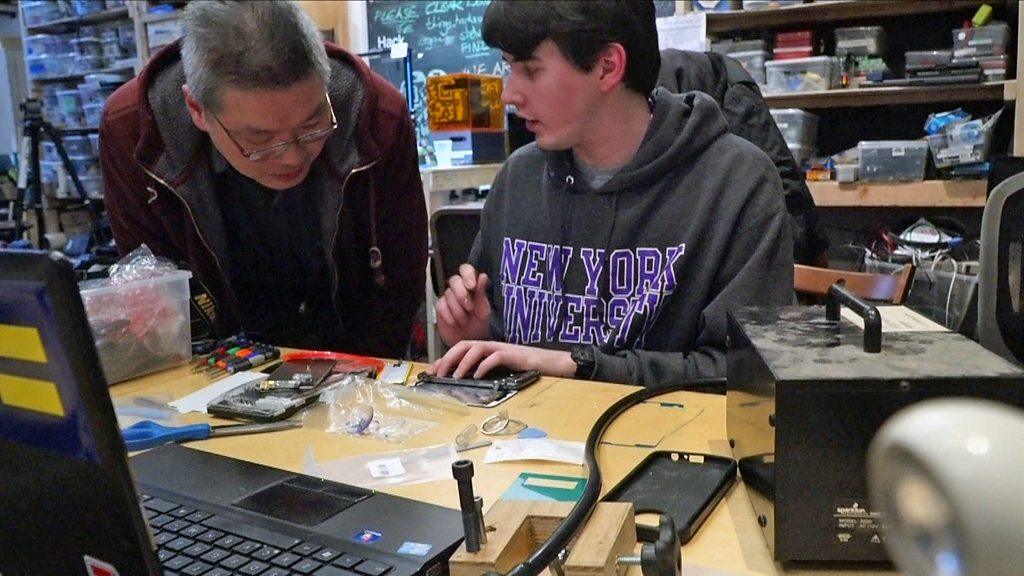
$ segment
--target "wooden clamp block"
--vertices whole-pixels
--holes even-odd
[[[541,545],[560,524],[573,507],[573,503],[498,500],[485,515],[487,541],[476,554],[467,552],[463,543],[449,561],[450,576],[478,576],[489,571],[504,573],[525,560]],[[613,576],[620,572],[616,562],[619,555],[633,555],[636,539],[636,530],[632,503],[603,502],[597,504],[593,513],[569,547],[570,553],[564,565],[565,576]]]

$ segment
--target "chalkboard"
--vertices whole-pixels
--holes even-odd
[[[415,108],[413,113],[417,128],[417,137],[421,164],[433,163],[433,151],[428,138],[426,106],[426,77],[461,72],[507,76],[508,66],[502,59],[500,51],[488,48],[481,38],[481,27],[483,15],[490,0],[367,0],[367,23],[369,48],[371,52],[390,49],[393,44],[403,42],[409,44],[409,54],[412,60]],[[386,77],[395,78],[395,66],[383,58],[369,61],[372,68]],[[675,14],[676,0],[655,0],[656,16],[661,17]],[[396,85],[404,93],[407,88],[400,79]]]
[[[412,60],[415,101],[414,117],[416,122],[421,164],[432,163],[432,149],[429,143],[425,103],[426,94],[425,89],[427,76],[461,72],[507,76],[507,64],[502,60],[500,51],[488,48],[481,38],[482,19],[489,0],[420,1],[414,0],[367,0],[367,25],[370,51],[386,49],[399,42],[407,42]]]

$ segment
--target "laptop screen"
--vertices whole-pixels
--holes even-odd
[[[81,400],[75,386],[66,354],[61,345],[55,316],[46,312],[54,309],[54,303],[46,292],[44,282],[3,278],[0,284],[0,355],[0,438],[62,455],[98,463],[99,457],[91,430],[84,420]]]
[[[125,451],[71,266],[58,257],[42,253],[0,253],[0,497],[0,574],[59,574],[80,575],[156,573],[155,559],[127,466]]]

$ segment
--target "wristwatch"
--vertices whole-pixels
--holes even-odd
[[[577,366],[575,371],[574,378],[588,380],[592,378],[596,367],[595,353],[595,349],[593,345],[575,345],[571,347],[570,356]]]

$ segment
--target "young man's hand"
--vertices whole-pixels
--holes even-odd
[[[547,376],[573,377],[577,366],[568,352],[545,349],[502,342],[463,340],[452,347],[444,356],[433,363],[426,371],[430,374],[444,376],[451,375],[456,378],[470,377],[480,379],[497,366],[501,366],[514,371],[536,370]]]
[[[491,305],[487,298],[486,290],[489,280],[486,274],[478,273],[471,264],[462,264],[459,269],[459,274],[448,279],[448,288],[435,305],[438,332],[445,343],[450,346],[464,340],[481,340],[490,338]]]

